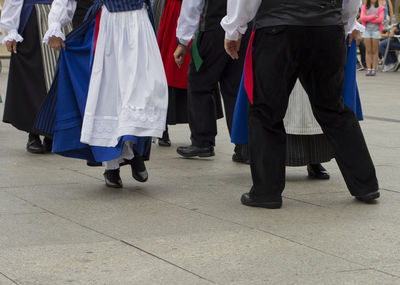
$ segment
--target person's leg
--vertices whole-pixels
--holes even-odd
[[[369,70],[373,69],[372,68],[372,39],[370,38],[364,38],[365,45],[366,51],[366,68]]]
[[[307,38],[305,28],[299,27],[282,27],[271,27],[257,30],[254,42],[253,62],[254,80],[254,103],[249,106],[249,139],[250,161],[253,184],[251,191],[242,196],[242,203],[246,205],[270,208],[279,208],[281,204],[281,194],[285,186],[286,138],[283,120],[288,104],[289,96],[296,82],[298,69],[297,60],[297,47],[301,47],[303,42],[302,37]]]
[[[216,45],[217,39],[223,41],[223,33],[215,31],[200,33],[197,43],[200,55],[204,61],[198,71],[192,57],[192,61],[189,68],[188,79],[188,116],[191,133],[191,141],[194,146],[202,147],[215,146],[215,137],[217,133],[215,100],[213,94],[223,71],[229,59],[224,50],[223,45]]]
[[[372,39],[372,58],[373,60],[372,65],[372,69],[375,71],[377,67],[378,60],[379,54],[379,44],[380,40],[378,39]]]
[[[360,42],[359,48],[361,60],[361,64],[365,67],[363,68],[367,68],[366,59],[366,50],[365,46],[364,39]]]
[[[306,56],[304,56],[304,63],[300,71],[300,79],[309,96],[315,117],[321,126],[331,145],[334,151],[336,160],[351,194],[361,199],[368,200],[376,199],[379,195],[378,189],[379,189],[374,166],[366,144],[358,121],[353,111],[344,105],[342,96],[344,79],[344,70],[346,59],[346,48],[343,38],[343,28],[339,27],[320,27],[312,30],[310,45]]]

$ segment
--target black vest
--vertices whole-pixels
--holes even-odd
[[[256,28],[284,25],[315,26],[343,25],[342,16],[342,0],[262,0],[262,3],[256,17]]]
[[[227,13],[227,0],[206,0],[205,3],[201,17],[200,27],[200,31],[208,31],[212,30],[221,29],[220,23],[223,18]],[[193,1],[197,1],[195,0],[190,0]],[[246,0],[242,0],[240,1],[244,1]]]

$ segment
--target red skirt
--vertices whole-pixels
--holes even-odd
[[[188,88],[187,76],[190,60],[189,52],[188,52],[180,69],[176,64],[173,55],[177,47],[176,34],[177,24],[181,9],[182,0],[167,0],[164,9],[162,16],[158,33],[158,41],[165,70],[168,84],[168,86],[177,88],[186,89]]]

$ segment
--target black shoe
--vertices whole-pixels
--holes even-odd
[[[120,177],[120,170],[118,169],[114,169],[116,170],[106,170],[104,174],[105,182],[106,186],[112,188],[122,188],[123,186],[122,181]]]
[[[39,136],[37,135],[35,135],[29,134],[29,137],[26,148],[29,153],[38,154],[43,154],[44,152],[43,146]]]
[[[184,147],[178,147],[177,149],[177,153],[182,156],[186,158],[190,158],[198,156],[198,157],[202,157],[202,158],[215,156],[214,148],[213,146],[205,147],[199,147],[192,145]]]
[[[43,142],[43,146],[44,152],[52,152],[52,150],[53,140],[49,138],[45,137],[47,138],[44,138]]]
[[[169,147],[171,146],[171,142],[170,140],[168,131],[164,131],[163,134],[162,138],[159,138],[158,141],[159,146],[165,147]]]
[[[330,175],[328,171],[320,164],[309,164],[308,166],[307,164],[308,177],[312,179],[316,179],[325,180],[330,179]]]
[[[235,152],[232,157],[232,161],[239,163],[250,164],[250,162],[248,144],[237,144],[235,148]]]
[[[278,209],[282,207],[282,198],[280,197],[273,200],[256,199],[251,197],[249,193],[244,193],[241,198],[241,203],[244,205],[252,207],[258,207],[272,209]]]
[[[376,192],[373,192],[359,196],[356,196],[355,198],[360,201],[367,203],[369,203],[373,202],[380,197],[380,192],[378,191],[374,191]]]
[[[93,167],[99,167],[103,165],[103,164],[104,163],[95,161],[87,160],[86,164],[88,165],[86,166]]]
[[[130,161],[132,173],[132,177],[139,182],[145,183],[148,179],[148,173],[142,156],[135,154],[135,157]]]

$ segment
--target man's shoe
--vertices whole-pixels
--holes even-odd
[[[256,207],[272,209],[278,209],[282,207],[282,199],[281,197],[272,201],[261,199],[255,199],[250,196],[250,193],[244,193],[241,198],[241,203],[244,205],[252,207]]]
[[[248,164],[249,166],[250,162],[250,159],[248,157],[244,157],[241,155],[237,153],[234,153],[232,156],[232,161],[239,163]]]
[[[325,180],[330,179],[330,176],[328,171],[320,164],[309,164],[308,166],[307,164],[308,177],[312,179],[316,179]]]
[[[171,146],[171,142],[170,140],[168,131],[164,131],[162,137],[158,139],[158,142],[159,146],[165,147],[169,147]]]
[[[106,186],[112,188],[122,188],[123,186],[122,181],[120,177],[120,170],[118,169],[114,169],[116,170],[106,170],[104,174],[105,182]]]
[[[148,179],[148,173],[142,156],[135,154],[135,157],[131,160],[130,165],[131,163],[132,177],[139,182],[145,183]]]
[[[89,160],[87,160],[86,164],[88,165],[86,166],[93,167],[99,167],[103,165],[103,164],[104,163],[95,161]]]
[[[356,69],[357,71],[361,71],[365,69],[364,68],[361,64],[362,63],[357,63],[356,65]]]
[[[47,138],[44,138],[43,142],[43,146],[44,152],[52,152],[52,150],[53,140],[49,138],[45,137]]]
[[[30,134],[29,137],[27,144],[26,149],[29,153],[38,154],[43,154],[44,152],[43,146],[39,136]]]
[[[249,152],[249,148],[248,144],[237,144],[235,147],[235,152],[232,157],[232,161],[239,163],[248,164],[250,164]]]
[[[199,147],[192,145],[184,147],[178,147],[177,149],[177,153],[182,156],[186,158],[190,158],[198,156],[198,157],[202,157],[202,158],[215,156],[214,148],[213,146],[205,147]]]
[[[380,193],[379,191],[375,191],[370,193],[354,197],[358,200],[366,203],[370,203],[374,201],[380,197]]]

